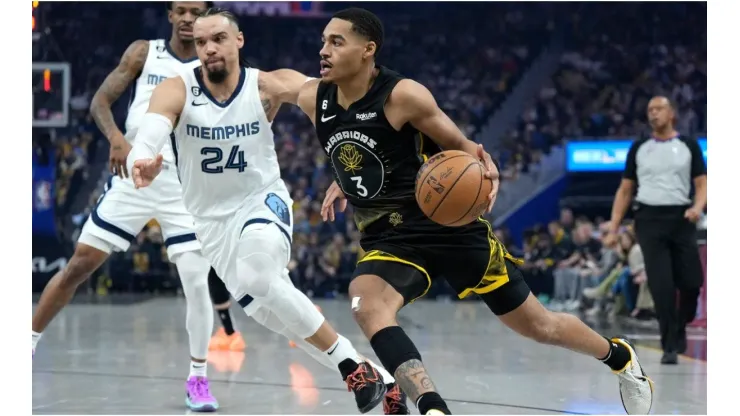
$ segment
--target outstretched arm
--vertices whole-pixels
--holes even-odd
[[[314,79],[292,69],[280,69],[270,72],[260,72],[258,83],[262,105],[268,120],[273,120],[282,104],[297,104],[299,93],[304,84]]]
[[[316,100],[320,79],[313,79],[306,82],[301,86],[297,99],[297,104],[301,109],[310,119],[315,126],[316,104]]]
[[[415,81],[409,79],[405,79],[400,81],[392,91],[387,105],[393,110],[389,112],[400,127],[409,123],[440,146],[443,150],[458,150],[466,152],[480,159],[486,168],[485,176],[493,181],[493,187],[490,195],[488,211],[490,212],[498,189],[499,179],[499,173],[490,156],[481,146],[466,138],[454,122],[440,109],[431,93],[427,88]]]
[[[135,183],[137,187],[148,185],[158,173],[161,166],[162,158],[159,153],[169,137],[184,106],[186,98],[185,86],[181,77],[167,78],[156,87],[151,97],[148,110],[143,118],[138,130],[134,145],[127,159],[127,165],[133,174]]]

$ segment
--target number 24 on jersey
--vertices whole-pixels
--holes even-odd
[[[249,164],[245,161],[244,150],[239,150],[239,146],[237,145],[231,148],[227,159],[225,165],[222,164],[224,153],[222,149],[217,147],[205,147],[201,149],[200,155],[209,156],[202,160],[201,165],[202,171],[206,173],[223,173],[225,169],[237,169],[241,174]]]

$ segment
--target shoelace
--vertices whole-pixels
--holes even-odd
[[[393,414],[392,412],[400,410],[401,392],[399,387],[395,386],[393,389],[386,394],[386,399],[383,403],[384,407],[384,414]]]
[[[365,372],[362,364],[352,373],[351,373],[347,380],[348,391],[356,390],[355,389],[359,390],[363,388],[367,385],[367,380],[365,376]]]
[[[203,378],[198,377],[196,380],[194,388],[195,392],[198,397],[208,397],[210,394],[209,389],[207,384]]]

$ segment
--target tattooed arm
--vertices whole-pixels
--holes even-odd
[[[272,121],[278,112],[280,105],[285,103],[297,105],[299,93],[303,84],[313,79],[296,71],[289,69],[280,69],[272,72],[260,72],[258,83],[258,88],[260,92],[260,98],[268,120]]]
[[[91,103],[90,110],[97,126],[109,141],[111,146],[110,155],[110,169],[112,173],[117,174],[121,177],[128,177],[126,165],[126,159],[131,147],[126,141],[121,131],[116,125],[111,109],[112,105],[136,78],[142,70],[149,50],[149,42],[142,40],[137,40],[130,45],[123,55],[118,66],[108,75],[93,97]]]

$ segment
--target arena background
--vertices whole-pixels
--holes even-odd
[[[386,43],[380,62],[430,87],[440,105],[470,138],[480,142],[501,164],[502,186],[491,218],[498,236],[514,252],[534,264],[551,259],[547,266],[527,269],[527,281],[544,303],[598,320],[617,320],[642,329],[648,340],[658,327],[649,310],[636,316],[612,306],[614,301],[596,305],[583,298],[576,309],[550,301],[557,261],[569,255],[557,249],[560,241],[588,229],[592,240],[600,241],[601,225],[608,216],[629,145],[636,138],[650,133],[644,111],[651,95],[666,95],[676,102],[679,115],[678,131],[698,137],[707,158],[707,7],[705,3],[622,3],[618,5],[581,3],[351,3],[377,12],[386,27]],[[108,179],[108,141],[99,133],[88,111],[92,95],[132,40],[168,37],[170,31],[162,2],[59,3],[33,2],[33,292],[40,292],[52,275],[66,264],[81,229]],[[309,121],[298,110],[284,107],[273,125],[282,172],[294,198],[295,234],[290,272],[295,285],[315,299],[344,298],[356,259],[362,252],[350,210],[332,223],[322,223],[318,210],[331,177]],[[224,2],[223,6],[239,14],[246,40],[243,56],[254,66],[266,70],[287,67],[317,76],[319,34],[332,12],[351,5],[347,2]],[[152,297],[182,296],[175,268],[168,263],[157,224],[153,221],[139,236],[128,252],[115,254],[81,289],[78,299],[101,302],[121,296]],[[692,345],[686,354],[706,360],[706,293],[704,289]],[[455,295],[443,284],[436,284],[426,299],[455,300]],[[118,125],[123,127],[128,95],[124,94],[114,107]],[[706,271],[706,216],[701,222],[700,250]]]

